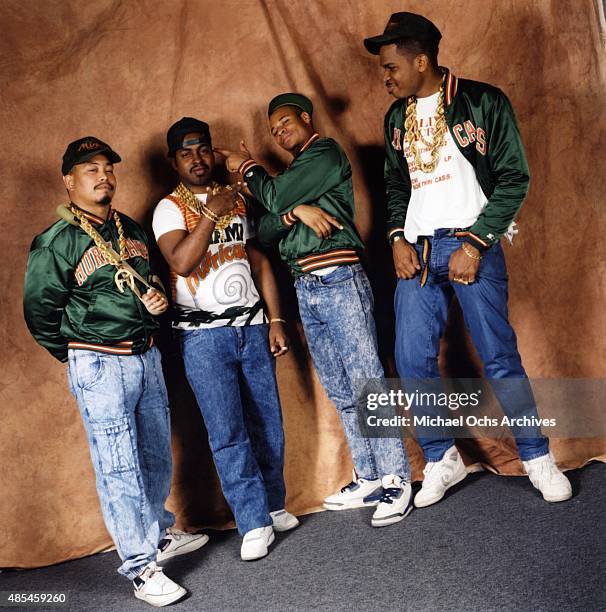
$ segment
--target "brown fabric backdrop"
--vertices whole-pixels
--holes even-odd
[[[605,280],[603,191],[604,161],[604,63],[595,4],[589,0],[567,3],[565,11],[557,0],[514,2],[475,0],[396,1],[176,0],[102,0],[92,3],[64,0],[3,0],[0,35],[2,164],[1,303],[2,342],[0,395],[2,409],[0,499],[0,566],[32,567],[74,558],[106,548],[111,542],[102,524],[84,432],[74,401],[66,389],[65,368],[34,343],[22,320],[20,291],[31,237],[55,221],[54,208],[65,199],[60,176],[60,158],[68,141],[91,133],[111,143],[125,159],[118,169],[117,207],[147,224],[153,204],[172,187],[174,179],[165,160],[164,134],[169,124],[183,115],[194,115],[210,122],[216,144],[235,146],[243,136],[256,156],[277,170],[283,161],[268,139],[265,111],[268,99],[284,90],[306,91],[315,101],[317,127],[343,144],[354,167],[358,225],[369,246],[369,268],[377,297],[377,319],[384,358],[391,365],[393,279],[382,231],[382,118],[390,102],[382,89],[377,59],[365,53],[361,38],[381,32],[388,16],[399,9],[425,13],[444,33],[440,60],[458,75],[490,82],[507,91],[517,112],[533,175],[531,191],[519,219],[521,231],[514,247],[505,249],[511,274],[511,316],[530,377],[603,377],[606,363],[603,294]],[[278,372],[287,439],[286,470],[289,509],[300,513],[318,508],[322,498],[348,479],[351,463],[338,420],[312,369],[300,328],[293,324],[294,350],[279,361]],[[219,491],[201,420],[176,359],[168,346],[165,361],[173,405],[174,481],[170,504],[182,526],[224,525],[231,519]],[[468,462],[478,461],[503,474],[520,474],[521,467],[510,441],[462,442]],[[480,370],[465,337],[453,327],[447,335],[443,370],[470,375]],[[565,467],[575,467],[606,453],[604,439],[554,441],[553,450]],[[283,269],[280,275],[290,321],[295,320],[294,295]],[[410,444],[417,479],[423,466],[417,447]]]

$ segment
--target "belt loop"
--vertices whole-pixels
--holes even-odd
[[[428,275],[428,263],[431,247],[429,239],[426,236],[423,240],[422,258],[423,268],[422,273],[420,279],[420,286],[424,287],[427,281]]]

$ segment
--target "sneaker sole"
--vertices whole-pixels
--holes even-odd
[[[358,502],[353,502],[346,504],[332,504],[325,502],[323,503],[323,507],[328,510],[334,511],[338,511],[368,507],[373,507],[378,505],[379,501],[375,501],[367,503],[361,500]]]
[[[173,594],[162,596],[147,596],[136,591],[134,591],[135,597],[155,607],[163,607],[176,602],[183,598],[188,592],[181,586],[180,589]]]
[[[207,535],[203,534],[200,538],[170,552],[165,554],[163,553],[158,553],[156,560],[159,563],[170,559],[174,557],[192,552],[201,548],[208,543],[209,539]]]
[[[267,543],[267,549],[265,553],[260,555],[254,556],[246,556],[246,557],[241,554],[241,559],[244,561],[252,561],[257,560],[263,558],[269,554],[269,546],[273,543],[275,539],[275,535],[272,530],[271,535]]]
[[[419,494],[416,495],[414,499],[414,504],[416,508],[426,507],[434,504],[441,500],[444,496],[447,490],[459,483],[468,475],[466,471],[451,483],[445,488],[441,495],[434,498],[424,501],[418,503],[417,498]]]
[[[376,519],[372,518],[371,523],[372,527],[378,527],[376,528],[387,526],[399,522],[408,516],[412,511],[414,507],[412,503],[411,503],[404,513],[400,514],[392,515],[383,519]]]

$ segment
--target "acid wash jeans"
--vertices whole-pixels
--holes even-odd
[[[166,528],[175,524],[174,516],[163,507],[170,490],[172,467],[169,408],[168,397],[162,372],[160,351],[155,347],[140,355],[114,355],[91,351],[69,349],[68,354],[68,378],[71,392],[75,396],[83,419],[96,478],[96,486],[105,523],[123,563],[117,571],[132,580],[147,564],[156,559],[158,542],[164,537]]]
[[[370,284],[361,264],[340,266],[325,276],[306,274],[298,278],[295,282],[300,314],[313,363],[330,400],[335,404],[342,423],[358,477],[373,480],[389,474],[399,475],[406,481],[410,481],[410,466],[402,438],[368,438],[361,435],[358,423],[356,408],[361,385],[370,379],[384,379],[384,371],[378,356],[375,324],[373,314],[374,300]]]
[[[269,350],[268,327],[265,323],[247,326],[228,326],[179,331],[187,379],[195,395],[206,426],[210,446],[224,496],[233,512],[238,531],[242,535],[256,528],[273,525],[269,513],[285,507],[285,486],[283,477],[284,455],[284,439],[281,410],[275,373],[275,359]]]
[[[468,285],[448,281],[448,265],[451,254],[462,245],[451,229],[437,229],[429,240],[431,247],[428,263],[429,271],[426,285],[421,288],[418,275],[410,280],[398,280],[395,297],[396,329],[396,364],[400,378],[409,381],[439,378],[438,361],[440,339],[446,327],[449,306],[455,294],[459,302],[467,328],[484,366],[484,373],[504,411],[510,417],[538,417],[533,394],[519,355],[515,333],[508,320],[508,278],[502,246],[498,243],[483,253],[475,282]],[[512,428],[521,459],[526,461],[548,454],[548,441],[536,427]],[[434,436],[417,428],[420,443],[427,461],[439,461],[454,442],[453,438]],[[415,406],[415,414],[433,415],[439,412],[435,406]],[[421,263],[422,245],[416,244],[416,250]]]

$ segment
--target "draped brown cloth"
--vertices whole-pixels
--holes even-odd
[[[604,376],[606,361],[604,309],[604,61],[596,1],[530,0],[518,3],[480,0],[391,1],[183,0],[99,0],[91,4],[74,0],[4,0],[0,8],[2,175],[0,190],[3,212],[1,239],[2,333],[1,376],[0,567],[36,567],[83,556],[112,545],[102,521],[83,426],[66,383],[66,368],[33,342],[22,319],[21,292],[28,249],[33,236],[55,221],[54,208],[65,200],[59,163],[67,142],[92,134],[111,144],[125,159],[117,168],[118,189],[114,205],[147,225],[154,205],[176,182],[165,157],[165,131],[171,123],[185,114],[209,121],[216,145],[236,147],[242,137],[257,158],[276,171],[286,162],[267,136],[266,105],[275,94],[289,90],[307,93],[314,100],[316,128],[344,145],[354,168],[358,227],[368,244],[368,267],[377,299],[376,314],[383,358],[393,373],[393,273],[383,231],[382,156],[382,120],[390,101],[383,88],[377,58],[364,52],[362,38],[382,32],[390,13],[406,9],[427,15],[443,32],[440,61],[457,75],[493,83],[508,93],[518,117],[532,172],[531,190],[519,216],[520,234],[506,252],[510,273],[510,313],[528,375],[539,378],[596,378]],[[278,375],[286,435],[287,508],[298,514],[319,509],[323,497],[349,481],[351,462],[339,421],[314,372],[301,331],[289,276],[281,267],[279,275],[294,345],[291,352],[278,360]],[[163,344],[173,415],[174,478],[169,504],[181,526],[225,526],[232,519],[218,488],[201,418],[172,347]],[[520,475],[522,468],[511,440],[461,440],[460,447],[468,463],[478,462],[501,474]],[[445,372],[472,375],[480,372],[455,308],[440,362]],[[562,466],[570,469],[606,455],[606,439],[553,440],[552,451]],[[409,442],[415,478],[422,477],[423,460],[416,444]]]

